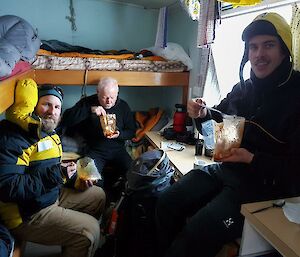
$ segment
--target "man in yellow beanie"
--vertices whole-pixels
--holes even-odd
[[[74,189],[79,178],[76,178],[76,163],[62,169],[61,162],[62,149],[60,139],[55,130],[60,120],[63,93],[59,87],[51,85],[42,85],[36,93],[38,99],[35,107],[23,105],[30,102],[27,98],[33,96],[24,94],[25,99],[20,99],[14,105],[14,110],[20,111],[18,104],[29,107],[25,110],[35,110],[32,114],[36,116],[41,125],[41,133],[30,133],[29,126],[23,122],[31,123],[33,119],[27,119],[31,114],[26,115],[12,112],[11,118],[17,118],[12,120],[1,120],[0,125],[0,220],[11,231],[12,235],[23,240],[49,245],[62,245],[62,257],[92,257],[98,247],[100,232],[98,220],[105,205],[105,192],[100,188],[92,185],[92,181],[83,181],[79,183],[80,191]],[[21,123],[19,117],[27,117]],[[16,90],[16,94],[21,92]]]
[[[158,200],[157,209],[157,217],[158,235],[160,239],[161,256],[168,257],[192,257],[196,256],[211,257],[215,256],[224,244],[240,237],[242,233],[244,219],[240,212],[241,204],[249,202],[295,196],[300,194],[299,158],[300,152],[300,73],[293,70],[292,41],[290,27],[282,17],[275,13],[265,13],[260,15],[243,30],[242,38],[245,43],[245,50],[240,69],[240,76],[241,80],[225,98],[215,108],[224,113],[244,117],[246,121],[243,135],[240,147],[231,149],[228,156],[220,159],[220,162],[190,172],[164,192]],[[198,130],[201,131],[202,122],[212,119],[218,122],[222,122],[223,118],[218,112],[208,110],[203,99],[199,98],[188,101],[188,114],[195,120]],[[244,81],[242,74],[244,65],[249,59],[251,66],[250,79]]]

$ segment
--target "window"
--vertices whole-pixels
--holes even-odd
[[[216,36],[214,44],[212,46],[212,50],[214,58],[216,71],[220,90],[220,98],[223,99],[231,90],[234,85],[239,82],[239,68],[244,50],[244,43],[241,39],[241,36],[244,29],[258,14],[266,11],[277,12],[289,22],[291,21],[292,11],[291,5],[283,6],[257,12],[250,13],[228,18],[222,20],[220,25],[216,29]],[[244,79],[249,78],[250,72],[250,65],[248,61],[244,69]],[[208,94],[209,90],[209,84],[205,86],[207,87],[204,91],[204,98],[211,97],[212,94]],[[210,102],[218,103],[218,97],[214,99],[209,99]]]

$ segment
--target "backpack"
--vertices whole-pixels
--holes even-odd
[[[112,214],[108,232],[109,236],[108,244],[110,244],[109,248],[113,249],[113,257],[152,257],[157,255],[157,251],[155,215],[156,202],[161,192],[162,192],[171,185],[172,178],[175,170],[170,165],[169,160],[166,154],[163,150],[152,150],[144,153],[134,161],[127,173],[127,185],[120,199],[116,204]]]
[[[167,188],[170,184],[171,179],[175,170],[170,165],[169,159],[164,151],[156,149],[144,153],[139,157],[133,161],[131,167],[127,173],[127,192],[139,192],[146,195],[148,194],[150,195],[157,194]]]

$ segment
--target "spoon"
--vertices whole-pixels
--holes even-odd
[[[229,115],[224,113],[219,110],[212,107],[209,107],[205,105],[201,104],[200,105],[200,106],[209,110],[215,112],[219,113],[223,118],[233,117],[235,115]]]
[[[285,200],[281,199],[282,200],[277,200],[272,203],[272,205],[258,209],[250,213],[252,213],[252,214],[256,213],[272,208],[282,208],[285,204]]]

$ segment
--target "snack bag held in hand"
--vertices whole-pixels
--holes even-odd
[[[82,180],[91,180],[93,181],[100,180],[102,179],[100,174],[94,162],[94,160],[89,157],[83,157],[77,161],[77,171],[78,177]]]
[[[245,122],[245,118],[243,117],[233,116],[229,116],[225,118],[223,118],[223,123],[215,123],[215,145],[214,154],[213,156],[214,160],[218,160],[228,156],[230,155],[230,151],[232,148],[236,148],[240,147],[243,135]]]
[[[214,152],[215,146],[215,130],[216,122],[213,120],[207,120],[201,124],[202,126],[202,131],[204,142],[205,147],[206,151],[213,152]]]
[[[104,135],[107,136],[112,136],[116,131],[116,115],[114,114],[106,114],[108,115],[104,115],[100,116],[100,120],[101,126],[103,130]]]
[[[241,142],[243,135],[244,128],[245,122],[245,118],[232,115],[226,115],[226,118],[223,118],[223,123],[218,123],[213,120],[208,120],[202,123],[202,131],[204,138],[205,148],[213,151],[213,160],[217,161],[230,155],[230,151],[232,148],[236,148],[240,147]]]

